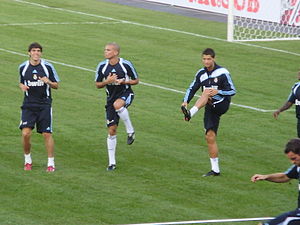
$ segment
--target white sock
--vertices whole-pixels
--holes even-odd
[[[55,167],[54,158],[55,157],[49,157],[48,160],[48,168],[50,166]]]
[[[220,171],[219,166],[219,162],[218,158],[210,158],[211,166],[211,167],[214,172],[219,173]]]
[[[123,107],[122,107],[118,110],[116,110],[117,113],[124,123],[126,128],[126,132],[129,134],[134,133],[134,129],[131,122],[127,108]]]
[[[25,164],[30,163],[28,164],[32,164],[31,154],[30,153],[28,154],[24,154],[25,162]]]
[[[199,109],[195,106],[194,106],[190,109],[191,117],[195,115],[198,111]]]
[[[117,141],[117,136],[115,135],[112,136],[108,135],[107,140],[108,155],[109,159],[109,165],[116,164],[116,160],[115,157]]]

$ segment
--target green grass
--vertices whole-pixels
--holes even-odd
[[[296,135],[296,120],[293,110],[281,114],[279,120],[273,120],[271,112],[265,113],[243,108],[233,105],[230,110],[222,119],[218,138],[222,172],[222,177],[204,179],[200,176],[210,169],[203,129],[203,111],[189,123],[184,122],[179,108],[184,94],[142,85],[134,86],[135,101],[129,109],[137,134],[136,142],[131,146],[126,146],[126,136],[123,124],[119,126],[117,153],[118,169],[112,173],[106,172],[107,161],[106,140],[107,133],[104,116],[105,92],[94,87],[94,73],[54,63],[62,81],[59,89],[53,91],[54,125],[54,137],[56,145],[56,172],[48,175],[45,170],[47,160],[42,137],[34,132],[32,139],[33,172],[23,172],[23,156],[19,129],[20,107],[23,96],[18,87],[18,67],[27,57],[7,52],[3,49],[25,54],[30,43],[38,40],[44,47],[44,58],[93,70],[102,58],[103,47],[107,42],[116,41],[121,45],[121,56],[133,62],[143,82],[185,91],[201,65],[200,54],[205,47],[213,47],[217,53],[217,62],[230,70],[238,92],[233,99],[233,103],[271,110],[280,106],[286,99],[291,87],[296,80],[296,73],[299,68],[299,56],[233,43],[126,23],[98,24],[0,26],[0,79],[1,83],[0,96],[1,100],[0,139],[0,224],[37,224],[41,225],[52,224],[124,224],[133,223],[275,216],[282,212],[296,207],[297,181],[285,184],[262,182],[254,184],[249,181],[253,173],[267,173],[284,171],[290,164],[282,152],[285,143]],[[225,39],[226,24],[201,20],[92,0],[83,1],[67,0],[33,0],[40,4],[148,25],[167,28]],[[5,0],[0,0],[0,24],[51,22],[113,22],[107,19]],[[300,41],[257,42],[257,45],[300,53]],[[234,225],[253,224],[257,222],[242,222]]]

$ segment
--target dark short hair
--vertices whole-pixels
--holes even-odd
[[[31,43],[28,47],[28,52],[29,52],[34,48],[39,48],[41,51],[42,53],[42,47],[39,43],[35,42]]]
[[[215,51],[211,48],[206,48],[202,53],[202,55],[209,55],[213,58],[215,58]]]
[[[284,152],[286,154],[290,152],[292,152],[296,154],[300,155],[300,138],[296,138],[292,139],[286,144]]]

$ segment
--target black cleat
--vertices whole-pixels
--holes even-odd
[[[107,171],[112,171],[116,169],[116,165],[114,164],[111,165],[107,167]]]
[[[128,135],[127,140],[127,144],[130,145],[134,142],[135,138],[135,133],[134,132],[129,134]]]
[[[191,115],[189,110],[184,106],[181,106],[181,109],[184,115],[184,119],[185,121],[189,121],[191,119]]]
[[[203,175],[203,177],[214,176],[220,176],[220,171],[219,173],[215,172],[212,170],[207,173]]]

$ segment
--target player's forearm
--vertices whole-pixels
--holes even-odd
[[[265,181],[266,180],[271,182],[282,183],[287,182],[291,179],[289,178],[288,178],[286,174],[282,173],[273,173],[275,174],[270,174],[266,175]]]
[[[282,107],[277,110],[278,112],[282,112],[290,108],[293,104],[292,102],[287,101]]]
[[[19,83],[19,87],[22,91],[25,85],[23,83]]]
[[[47,83],[50,87],[54,89],[58,89],[58,83],[57,82],[53,82],[49,80]]]
[[[139,79],[134,79],[136,80],[132,80],[124,81],[125,86],[126,84],[131,85],[135,85],[139,83]]]
[[[22,83],[19,83],[19,88],[23,91],[25,92],[26,91],[30,88]]]
[[[104,82],[97,82],[95,83],[96,87],[97,88],[101,88],[105,87],[108,83],[107,81],[102,81]]]

